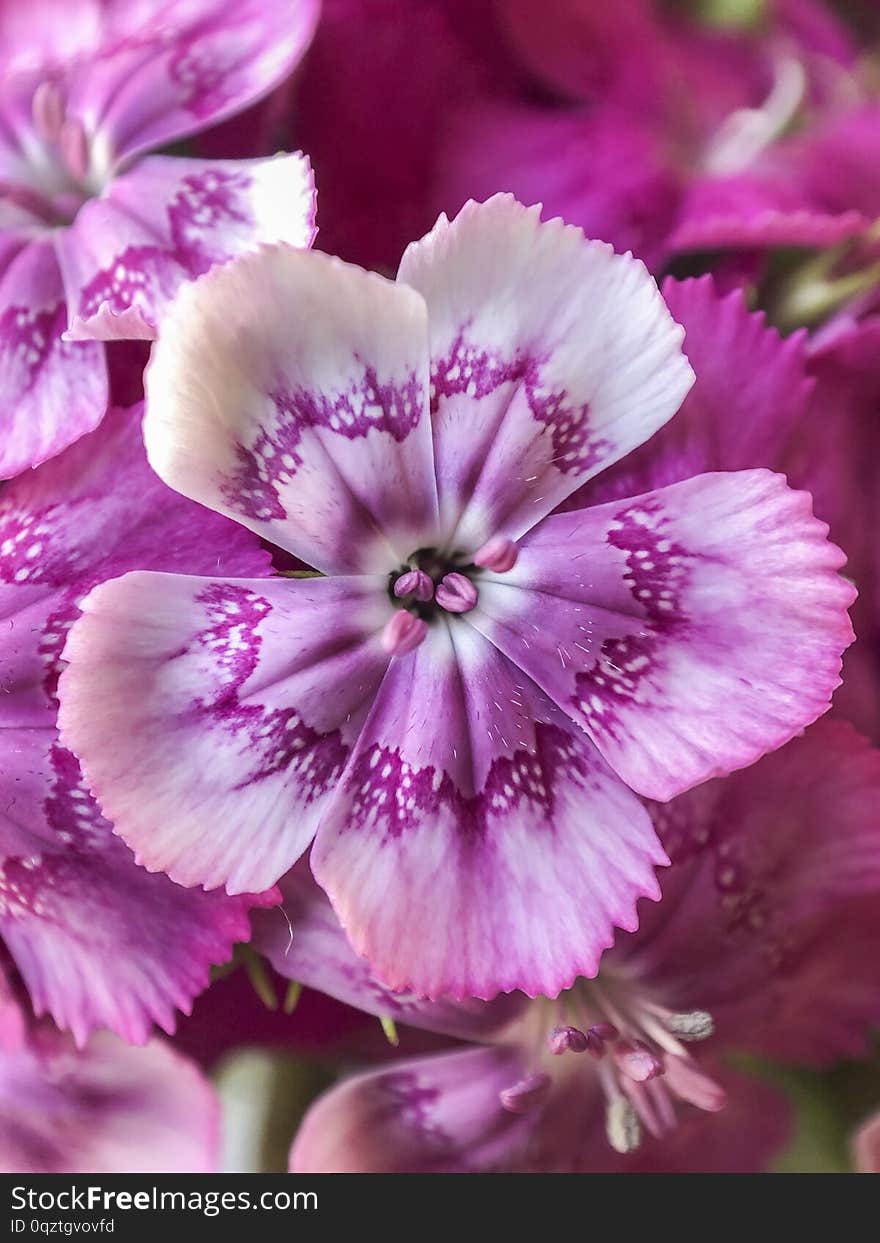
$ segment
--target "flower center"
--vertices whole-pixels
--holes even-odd
[[[586,1053],[591,1057],[577,1068],[583,1073],[597,1073],[606,1101],[606,1135],[611,1146],[621,1154],[637,1149],[645,1130],[656,1138],[669,1134],[677,1125],[676,1104],[682,1101],[712,1113],[724,1107],[726,1095],[689,1054],[686,1044],[708,1038],[713,1033],[713,1017],[703,1010],[677,1012],[652,1002],[632,988],[632,982],[603,975],[602,980],[581,980],[553,1002],[541,1001],[531,1009],[528,1023],[534,1061],[524,1078],[500,1092],[501,1105],[510,1112],[523,1113],[542,1106],[556,1081],[576,1068],[577,1057]]]
[[[387,624],[383,633],[383,646],[393,655],[402,655],[416,647],[425,637],[429,623],[441,615],[461,615],[474,609],[479,601],[478,582],[482,572],[506,573],[516,565],[518,553],[516,544],[505,536],[494,536],[470,558],[465,554],[446,554],[432,548],[421,549],[412,554],[405,565],[393,571],[389,577],[389,596],[400,609]]]
[[[31,104],[33,135],[26,151],[27,169],[27,186],[4,187],[4,194],[14,199],[51,228],[70,224],[85,201],[101,191],[102,180],[97,169],[93,146],[82,120],[69,112],[64,93],[58,83],[48,79],[39,83],[33,93]]]

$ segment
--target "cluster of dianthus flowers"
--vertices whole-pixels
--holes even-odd
[[[228,1111],[223,1158],[216,1056],[250,1044],[346,1067],[288,1137],[294,1172],[747,1171],[770,1169],[792,1137],[792,1107],[775,1071],[866,1058],[880,1013],[880,498],[880,17],[831,0],[617,0],[369,0],[0,0],[0,1048],[0,1169],[15,1173],[258,1170],[253,1121]],[[861,1169],[878,1166],[877,1126],[865,1124],[852,1148]],[[835,1119],[841,1131],[873,1110],[870,1087]]]

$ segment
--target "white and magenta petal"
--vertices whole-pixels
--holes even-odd
[[[308,160],[297,153],[264,160],[206,161],[154,156],[142,160],[129,172],[115,179],[103,196],[86,201],[70,227],[59,234],[57,245],[68,301],[68,340],[154,338],[164,312],[180,285],[205,273],[213,266],[265,243],[284,242],[297,247],[308,247],[315,237],[315,186]]]
[[[416,651],[392,663],[337,791],[322,818],[311,857],[313,872],[328,894],[355,951],[368,959],[372,974],[390,988],[429,997],[492,997],[502,990],[555,995],[578,975],[592,975],[617,926],[635,928],[638,897],[659,895],[653,866],[666,862],[639,802],[613,774],[589,740],[514,666],[469,627],[456,619],[431,629]]]
[[[498,195],[483,204],[468,203],[451,224],[442,216],[429,236],[407,248],[397,279],[418,290],[429,304],[432,416],[443,534],[448,543],[475,549],[496,533],[518,538],[593,475],[646,440],[673,415],[692,383],[692,372],[681,350],[682,332],[672,319],[642,262],[615,254],[607,244],[585,240],[582,231],[556,220],[541,224],[539,208],[525,208],[508,195]]]
[[[847,611],[855,592],[837,572],[844,557],[827,539],[827,527],[812,516],[809,495],[789,490],[782,476],[761,470],[701,475],[642,496],[549,517],[521,543],[518,565],[506,575],[480,580],[480,605],[465,618],[503,651],[589,733],[612,768],[638,793],[665,800],[708,778],[744,766],[782,744],[827,710],[839,677],[842,652],[853,639]]]
[[[250,939],[249,906],[275,904],[277,893],[236,898],[184,889],[137,866],[125,845],[117,839],[85,787],[76,759],[56,743],[52,750],[53,784],[38,809],[56,835],[53,849],[41,856],[5,860],[0,867],[0,935],[26,986],[36,1014],[47,1013],[81,1045],[95,1028],[108,1028],[133,1044],[147,1041],[154,1023],[173,1033],[177,1009],[189,1013],[193,998],[208,986],[211,966],[227,962],[236,943]]]
[[[0,1170],[6,1173],[206,1173],[216,1170],[219,1146],[218,1106],[212,1086],[195,1065],[158,1038],[142,1048],[133,1048],[107,1033],[95,1035],[84,1050],[77,1050],[70,1039],[45,1027],[32,1033],[16,1053],[0,1058]]]
[[[405,1024],[466,1039],[484,1040],[508,1023],[527,1002],[521,993],[499,998],[492,1003],[465,1000],[459,1003],[420,1001],[411,994],[393,992],[371,977],[368,961],[356,954],[342,929],[327,897],[316,883],[306,862],[302,860],[280,883],[281,903],[273,909],[254,913],[252,945],[266,955],[279,974],[370,1013]]]
[[[135,6],[117,1],[103,8],[92,35],[93,55],[73,62],[66,75],[68,113],[79,118],[92,138],[98,165],[107,170],[143,151],[162,146],[213,125],[264,97],[295,67],[310,42],[319,13],[319,0],[277,0],[269,5],[257,0],[238,0],[233,6],[220,0],[200,0],[185,6],[161,0],[142,0]]]
[[[171,574],[131,573],[98,587],[82,602],[83,616],[71,631],[64,655],[70,663],[62,677],[59,722],[65,742],[81,759],[88,783],[116,830],[150,871],[163,870],[182,885],[227,886],[229,892],[260,892],[278,881],[307,847],[390,659],[381,644],[381,630],[393,611],[381,578],[214,580]]]
[[[414,291],[318,253],[277,245],[231,262],[180,292],[147,374],[148,399],[145,434],[151,464],[161,477],[180,492],[234,518],[320,570],[341,573],[389,572],[436,533],[437,509],[428,408],[427,322],[424,301]]]
[[[7,479],[51,457],[97,426],[106,411],[108,393],[103,348],[95,343],[67,342],[62,337],[67,321],[66,301],[53,240],[47,238],[31,241],[23,247],[4,247],[0,254],[4,266],[0,270],[0,476]]]
[[[500,1103],[500,1093],[522,1078],[521,1055],[513,1048],[500,1047],[465,1051],[407,1061],[348,1079],[318,1099],[305,1117],[290,1152],[290,1170],[295,1173],[473,1173],[510,1165],[526,1146],[535,1118],[506,1111]]]

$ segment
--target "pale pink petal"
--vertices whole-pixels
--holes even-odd
[[[275,969],[283,976],[330,995],[368,1013],[390,1017],[397,1022],[468,1039],[483,1040],[509,1022],[528,1001],[520,994],[499,998],[491,1004],[467,1000],[457,1003],[420,1001],[411,994],[391,992],[371,976],[368,962],[354,952],[326,896],[313,879],[307,863],[302,860],[280,883],[281,901],[278,906],[254,915],[252,945],[267,956]]]
[[[590,477],[644,441],[672,416],[692,383],[692,372],[680,349],[683,334],[670,317],[651,277],[639,261],[615,255],[609,245],[585,240],[582,232],[557,220],[541,224],[539,208],[525,208],[508,195],[497,195],[484,204],[468,203],[451,224],[443,216],[428,237],[408,247],[397,278],[423,294],[429,311],[434,446],[444,539],[474,550],[497,532],[517,539]]]
[[[809,495],[788,490],[783,477],[763,470],[701,475],[642,496],[547,518],[521,545],[517,566],[510,573],[480,580],[480,606],[465,617],[503,651],[588,732],[614,770],[639,793],[665,800],[707,778],[745,766],[789,739],[826,711],[839,678],[841,654],[853,637],[846,609],[856,593],[837,572],[844,557],[827,539],[827,527],[812,516]]]
[[[148,404],[145,433],[151,463],[163,479],[179,491],[233,517],[315,567],[332,572],[387,572],[428,542],[437,524],[428,405],[427,327],[424,301],[411,290],[318,253],[277,246],[240,258],[184,289],[171,309],[147,375]]]
[[[53,242],[49,237],[31,241],[22,248],[10,247],[0,248],[0,478],[8,478],[55,455],[85,433],[96,427],[106,411],[107,383],[103,351],[99,344],[68,342],[62,339],[67,320],[65,296]]]
[[[81,759],[88,783],[114,827],[150,871],[163,870],[183,885],[226,886],[230,892],[258,892],[271,886],[307,848],[388,662],[379,634],[393,610],[380,578],[242,580],[194,578],[176,574],[132,573],[98,587],[82,602],[83,616],[73,629],[64,652],[70,665],[62,676],[59,722],[64,741]]]
[[[472,1050],[396,1063],[387,1068],[353,1077],[320,1097],[307,1114],[291,1147],[290,1170],[299,1174],[330,1173],[420,1173],[481,1172],[506,1166],[523,1150],[535,1123],[533,1118],[504,1111],[498,1094],[522,1077],[520,1054],[511,1048]]]
[[[314,239],[314,182],[308,160],[300,155],[285,155],[266,160],[234,161],[203,161],[154,156],[142,160],[131,171],[115,179],[103,196],[85,202],[72,225],[58,236],[58,251],[67,293],[70,323],[66,339],[153,338],[169,301],[184,281],[197,277],[213,266],[265,243],[281,241],[304,248]]]
[[[80,118],[93,138],[100,164],[106,168],[147,149],[158,147],[213,125],[263,97],[291,71],[306,50],[319,14],[319,0],[238,0],[232,5],[220,0],[198,0],[186,5],[165,0],[137,0],[136,4],[115,0],[104,8],[92,37],[93,54],[73,61],[66,70],[68,113]]]
[[[100,38],[101,0],[65,0],[63,21],[58,20],[58,0],[32,0],[26,6],[7,1],[0,8],[0,57],[4,74],[27,74],[58,67],[80,55],[90,52]]]
[[[659,895],[652,866],[665,862],[637,799],[619,782],[587,738],[510,662],[458,619],[433,629],[413,653],[392,663],[333,800],[322,818],[311,859],[315,876],[327,892],[356,951],[369,959],[372,974],[389,987],[431,997],[488,997],[513,989],[555,995],[578,975],[594,975],[601,952],[612,942],[614,926],[634,928],[638,897]]]
[[[218,1153],[218,1108],[214,1091],[198,1068],[160,1039],[134,1049],[110,1034],[95,1035],[85,1049],[77,1051],[69,1039],[47,1028],[37,1030],[16,1054],[0,1058],[0,1170],[6,1173],[208,1173],[216,1169]]]

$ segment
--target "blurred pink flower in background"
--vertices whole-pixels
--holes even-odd
[[[172,1032],[177,1009],[189,1010],[193,997],[208,985],[210,966],[227,960],[235,943],[249,938],[248,908],[276,900],[274,895],[231,897],[181,887],[138,866],[89,793],[75,758],[58,740],[56,688],[64,642],[83,596],[97,582],[135,566],[213,573],[221,566],[233,573],[269,574],[268,559],[251,534],[168,490],[148,468],[142,442],[139,410],[110,412],[99,429],[52,461],[0,490],[0,595],[4,624],[0,632],[0,913],[0,941],[19,972],[37,1013],[48,1013],[82,1045],[95,1028],[107,1027],[129,1041],[146,1042],[155,1023]]]
[[[102,339],[154,336],[163,308],[180,283],[260,241],[283,240],[306,247],[314,238],[314,190],[308,162],[301,154],[260,161],[208,161],[145,155],[149,150],[189,136],[263,96],[290,72],[307,47],[319,11],[318,0],[244,0],[232,5],[211,0],[66,0],[61,22],[57,5],[48,0],[21,6],[18,0],[2,0],[0,7],[0,427],[0,477],[7,478],[54,455],[99,423],[109,397]]]
[[[781,1062],[826,1065],[843,1056],[865,1056],[867,1030],[880,1019],[880,966],[873,951],[880,929],[879,754],[844,723],[824,722],[751,768],[650,809],[671,863],[660,904],[643,909],[639,932],[622,936],[603,958],[596,980],[581,980],[554,1000],[507,997],[486,1005],[431,1004],[390,993],[369,976],[368,964],[354,954],[323,895],[300,867],[281,883],[285,914],[298,930],[291,943],[279,911],[257,915],[255,940],[279,972],[379,1015],[478,1042],[480,1047],[390,1065],[344,1081],[313,1105],[294,1144],[291,1167],[298,1172],[382,1172],[514,1169],[549,1172],[619,1170],[760,1171],[786,1140],[788,1111],[783,1095],[724,1066],[731,1050],[772,1056]]]
[[[209,1172],[216,1170],[219,1148],[219,1108],[213,1089],[197,1067],[159,1038],[153,1038],[144,1047],[131,1047],[107,1032],[94,1035],[82,1049],[48,1023],[34,1024],[25,1017],[0,973],[0,1173]]]

